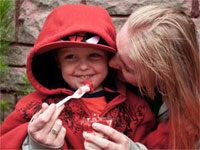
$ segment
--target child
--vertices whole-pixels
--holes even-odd
[[[19,101],[14,111],[6,119],[2,125],[1,141],[3,150],[8,148],[17,149],[84,149],[84,139],[82,135],[82,131],[81,121],[96,114],[101,117],[114,118],[113,128],[125,134],[134,141],[138,142],[144,139],[145,135],[152,130],[154,123],[154,117],[150,110],[147,103],[132,93],[126,90],[123,84],[114,81],[110,73],[110,68],[108,68],[108,61],[111,55],[116,52],[115,45],[115,39],[116,35],[114,26],[108,13],[103,8],[83,5],[72,5],[68,4],[55,9],[47,18],[43,28],[35,44],[28,57],[27,66],[27,73],[31,83],[35,87],[36,91],[26,96]],[[73,99],[69,101],[63,106],[56,108],[55,103],[57,103],[67,96],[72,95],[75,90],[81,86],[86,79],[91,81],[94,86],[94,92],[85,95],[80,99]]]

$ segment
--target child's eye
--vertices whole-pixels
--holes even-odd
[[[102,55],[95,53],[93,53],[89,55],[91,58],[100,58],[101,56]]]
[[[71,55],[67,55],[63,58],[70,60],[71,60],[76,58],[75,55],[69,54]]]

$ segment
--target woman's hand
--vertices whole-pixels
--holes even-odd
[[[92,144],[95,144],[95,147],[100,147],[97,149],[112,150],[129,150],[130,146],[130,144],[129,140],[126,136],[121,133],[117,131],[111,127],[98,123],[93,123],[92,126],[95,131],[103,133],[106,136],[104,137],[108,137],[108,140],[107,138],[95,136],[95,135],[84,132],[83,135],[84,139],[91,142],[91,147],[89,143],[86,148],[84,149],[91,150],[93,149]]]
[[[42,109],[37,113],[34,115],[29,124],[28,129],[29,135],[36,141],[41,144],[42,144],[53,147],[57,147],[62,146],[64,142],[64,138],[66,133],[66,129],[62,126],[62,122],[58,117],[64,107],[64,105],[63,105],[59,107],[57,109],[55,104],[53,104],[49,105],[45,103],[42,104]]]

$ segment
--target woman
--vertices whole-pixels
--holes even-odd
[[[167,122],[161,122],[159,126],[156,130],[146,137],[144,144],[150,149],[158,149],[159,147],[156,143],[166,142],[162,148],[169,149],[192,149],[199,148],[200,135],[199,112],[200,105],[199,100],[200,93],[199,90],[199,75],[200,71],[199,67],[200,63],[199,56],[199,49],[195,31],[195,26],[192,20],[180,9],[165,5],[153,5],[151,6],[145,6],[132,13],[120,31],[117,36],[117,43],[118,53],[114,56],[110,62],[110,66],[119,70],[119,79],[127,82],[135,86],[139,87],[141,93],[149,97],[154,101],[156,94],[156,90],[160,94],[164,103],[169,109],[168,113],[169,117]],[[120,136],[120,133],[107,127],[103,127],[103,129],[99,129],[99,127],[94,127],[110,137],[111,141],[102,139],[98,142],[96,138],[87,138],[99,146],[108,149],[112,149],[115,145],[117,147],[121,146],[125,149],[130,148],[130,146],[124,146],[129,145],[123,136]],[[167,128],[170,132],[168,137]],[[98,124],[94,124],[94,126],[101,126]]]

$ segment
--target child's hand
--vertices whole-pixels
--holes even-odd
[[[64,107],[64,105],[61,106],[57,108],[55,104],[47,105],[49,104],[43,103],[42,105],[42,109],[37,113],[34,115],[30,123],[29,124],[28,130],[31,137],[36,141],[41,144],[42,144],[53,147],[57,147],[62,146],[64,142],[64,138],[66,133],[66,129],[62,126],[62,122],[58,117]]]
[[[85,132],[84,131],[83,136],[86,140],[91,142],[92,144],[90,145],[89,143],[85,149],[90,150],[92,150],[94,146],[93,144],[95,144],[95,147],[99,149],[110,150],[129,150],[130,146],[129,140],[126,136],[121,133],[117,131],[111,127],[98,123],[93,123],[92,127],[97,131],[102,133],[108,137],[108,140],[107,138],[95,136],[94,134],[89,134]]]

